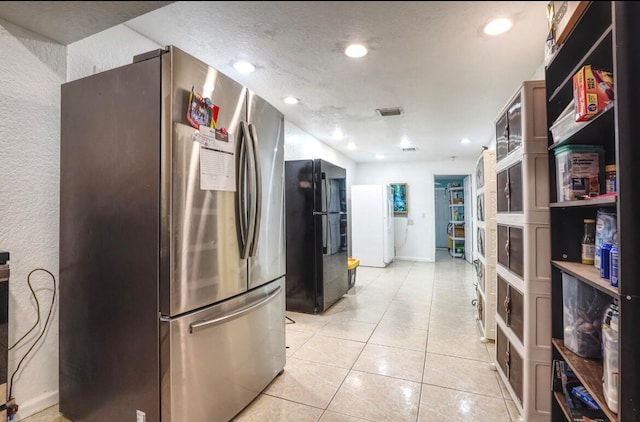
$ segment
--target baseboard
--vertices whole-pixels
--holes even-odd
[[[23,420],[50,407],[59,403],[59,390],[55,391],[40,395],[40,396],[24,402],[17,401],[18,407],[18,411],[14,420],[15,421]]]
[[[411,257],[405,257],[397,256],[396,255],[395,260],[403,261],[407,261],[424,262],[431,263],[435,262],[433,260],[429,260],[425,258]]]

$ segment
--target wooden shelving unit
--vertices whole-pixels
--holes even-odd
[[[549,139],[549,182],[552,241],[551,248],[552,285],[551,293],[552,359],[565,361],[611,421],[640,421],[640,367],[638,333],[640,321],[640,236],[636,231],[640,198],[635,187],[640,179],[640,144],[637,139],[640,129],[638,114],[640,110],[640,80],[637,75],[640,60],[640,4],[633,2],[590,2],[565,42],[545,69],[547,97],[547,123],[550,128],[573,99],[572,76],[585,65],[613,73],[615,100],[588,123],[580,125],[564,139]],[[618,354],[619,375],[617,409],[609,409],[603,391],[603,365],[601,359],[587,359],[579,356],[566,347],[564,340],[563,309],[563,279],[566,275],[575,278],[582,290],[594,288],[619,303]],[[565,202],[558,200],[555,149],[566,145],[599,145],[605,149],[603,166],[616,163],[617,168],[617,195]],[[617,215],[617,242],[619,246],[619,287],[612,287],[607,279],[602,279],[595,266],[580,264],[580,241],[583,230],[582,219],[595,217],[599,208]],[[553,402],[551,420],[557,422],[571,420],[562,395],[556,392],[549,391]],[[604,177],[601,173],[600,187],[604,193]]]

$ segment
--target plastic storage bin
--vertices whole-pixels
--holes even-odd
[[[594,358],[598,359],[602,357],[601,351],[602,317],[606,308],[610,304],[611,297],[592,286],[579,281],[575,277],[562,272],[564,343],[567,348],[579,356],[587,358]]]
[[[557,184],[558,202],[571,201],[580,199],[585,195],[593,196],[598,195],[604,191],[604,186],[601,186],[601,177],[604,173],[604,150],[601,146],[587,145],[566,145],[555,149]]]

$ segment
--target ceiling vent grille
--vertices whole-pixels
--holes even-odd
[[[403,110],[399,107],[394,107],[396,108],[382,108],[376,109],[377,114],[382,117],[397,116],[403,114]]]
[[[402,148],[402,151],[405,152],[410,152],[417,151],[417,147],[413,146],[414,147],[406,147]]]

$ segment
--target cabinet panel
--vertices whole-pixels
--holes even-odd
[[[509,153],[508,146],[508,127],[507,114],[502,114],[496,123],[496,160],[498,161],[505,157]]]
[[[496,361],[499,367],[508,380],[507,359],[508,341],[506,336],[503,332],[499,324],[496,331]]]
[[[508,170],[505,170],[498,172],[496,177],[497,183],[496,189],[497,197],[497,212],[509,212],[509,187]]]
[[[514,390],[521,403],[523,399],[523,392],[524,370],[523,360],[514,347],[509,346],[509,379],[510,383]]]
[[[479,189],[484,187],[485,181],[485,180],[484,157],[482,155],[478,161],[476,168],[476,188]]]
[[[522,278],[524,275],[524,246],[523,229],[519,227],[514,227],[499,224],[497,225],[498,239],[498,262]]]
[[[523,189],[522,166],[522,162],[519,162],[508,169],[508,177],[509,195],[508,199],[509,203],[508,207],[510,212],[519,212],[523,211]]]
[[[522,113],[521,94],[516,97],[509,107],[507,112],[508,130],[508,152],[511,153],[522,145],[523,138],[522,117]]]
[[[520,403],[522,403],[523,393],[524,369],[524,363],[522,358],[515,348],[511,346],[510,342],[502,330],[500,326],[498,326],[496,332],[496,360],[500,369],[511,386],[515,393]]]
[[[524,245],[523,232],[522,228],[510,227],[508,233],[508,250],[509,268],[521,277],[524,275]]]
[[[505,323],[505,325],[511,329],[520,341],[524,343],[524,302],[523,295],[501,277],[497,276],[498,301],[497,312]]]
[[[477,232],[477,243],[478,253],[482,255],[484,258],[485,254],[485,229],[480,227],[478,227]]]
[[[475,263],[476,275],[477,276],[478,284],[480,288],[483,292],[486,292],[485,287],[485,266],[483,262],[479,260],[478,259]]]
[[[484,222],[485,220],[485,197],[484,193],[482,193],[477,196],[477,202],[476,200],[477,208],[477,217],[478,221]]]
[[[498,242],[497,249],[497,262],[509,269],[508,241],[508,227],[503,225],[497,225],[497,238]]]

